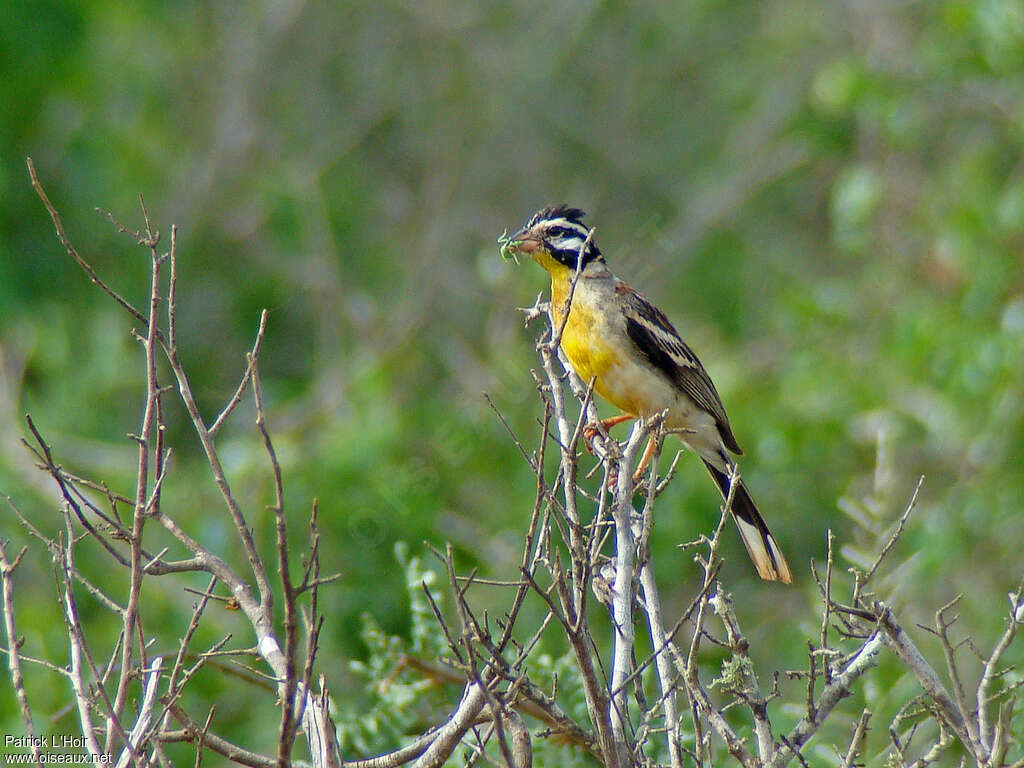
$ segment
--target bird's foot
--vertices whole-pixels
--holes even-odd
[[[590,423],[585,425],[582,432],[588,452],[594,455],[593,440],[599,435],[606,435],[609,429],[614,426],[625,421],[631,420],[636,417],[629,414],[620,414],[620,415],[602,420],[596,423]]]

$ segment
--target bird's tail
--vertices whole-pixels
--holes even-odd
[[[773,536],[744,484],[740,480],[733,495],[731,510],[744,544],[761,578],[765,580],[777,580],[787,584],[792,582],[792,575],[786,561]],[[718,486],[724,498],[728,498],[730,487],[730,475],[720,470],[705,458],[704,463]]]

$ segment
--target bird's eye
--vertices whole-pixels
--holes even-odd
[[[566,234],[566,230],[560,226],[551,227],[547,232],[547,235],[552,238],[561,238]]]

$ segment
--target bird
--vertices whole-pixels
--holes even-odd
[[[551,283],[551,304],[556,329],[561,327],[560,346],[579,379],[593,386],[595,392],[623,413],[601,422],[605,428],[635,418],[649,418],[664,411],[667,428],[674,430],[685,445],[700,457],[725,500],[732,493],[731,511],[742,540],[761,579],[791,583],[792,573],[775,539],[743,481],[738,476],[732,454],[742,454],[719,395],[707,371],[664,312],[610,270],[581,209],[562,205],[545,207],[535,213],[519,231],[501,239],[503,255],[528,256],[548,272]],[[642,472],[654,450],[653,439],[647,446],[637,472]]]

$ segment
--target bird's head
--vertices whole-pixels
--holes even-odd
[[[585,214],[582,210],[561,205],[541,209],[531,217],[523,228],[503,242],[502,249],[503,255],[527,254],[550,272],[567,268],[576,271],[578,260],[582,259],[581,269],[591,263],[603,261],[600,250],[591,238],[588,242],[589,229],[582,221]]]

